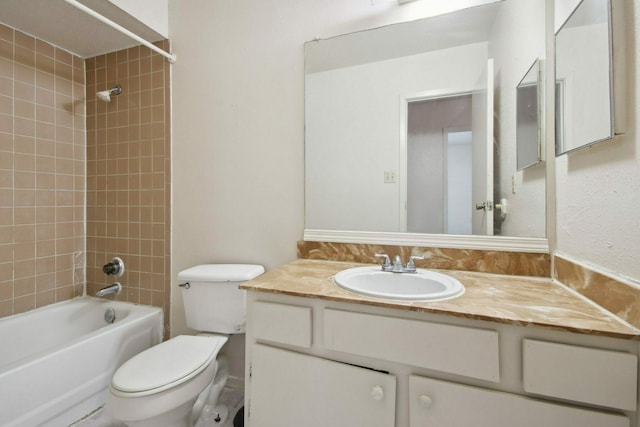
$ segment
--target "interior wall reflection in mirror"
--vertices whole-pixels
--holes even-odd
[[[556,85],[556,153],[558,155],[608,139],[613,138],[612,59],[610,28],[610,0],[559,0],[556,7],[560,10],[556,18],[565,20],[555,37],[556,57],[555,61]],[[568,9],[571,14],[567,17],[561,13]]]
[[[540,125],[542,116],[540,109],[539,96],[540,98],[540,65],[538,60],[536,60],[516,88],[517,104],[517,116],[516,120],[517,130],[517,169],[520,170],[539,164],[541,160],[541,129]]]
[[[522,237],[545,237],[545,191],[544,172],[524,173],[516,171],[516,86],[535,58],[545,56],[545,3],[538,0],[507,0],[448,14],[307,43],[305,47],[305,228],[317,230],[441,233],[469,234],[468,217],[486,217],[486,211],[477,209],[475,204],[508,198],[510,209],[508,216],[493,215],[495,234]],[[447,119],[434,125],[437,130],[419,128],[439,114],[433,113],[422,119],[401,112],[409,99],[419,99],[422,94],[441,94],[440,98],[472,96],[490,59],[494,70],[487,79],[494,89],[483,88],[495,108],[480,114],[471,106],[471,121],[489,123],[496,133],[490,135],[488,156],[493,170],[485,170],[491,190],[488,198],[473,200],[463,168],[456,169],[470,156],[468,148],[470,124]],[[428,132],[437,134],[436,142],[416,148],[408,137],[410,124],[412,137]],[[408,209],[421,205],[422,214],[409,214]],[[477,166],[474,159],[466,168],[466,176]],[[463,201],[455,206],[453,199]]]

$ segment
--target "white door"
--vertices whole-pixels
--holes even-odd
[[[251,385],[248,420],[251,427],[319,427],[342,426],[395,427],[396,380],[394,376],[355,366],[258,344],[252,346]]]
[[[475,89],[472,95],[472,155],[473,159],[472,182],[472,192],[473,202],[471,207],[473,220],[472,229],[474,235],[493,235],[493,120],[493,59],[489,59],[486,67],[480,75]]]

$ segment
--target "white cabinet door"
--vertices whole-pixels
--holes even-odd
[[[249,412],[249,427],[317,427],[340,426],[393,427],[395,423],[396,380],[394,376],[376,371],[258,344],[253,344],[252,349]]]
[[[629,427],[629,420],[626,416],[541,401],[507,393],[486,390],[479,388],[420,377],[410,376],[410,427],[419,427],[534,427]]]

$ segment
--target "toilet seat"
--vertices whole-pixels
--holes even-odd
[[[117,370],[112,379],[111,389],[114,394],[122,396],[136,397],[154,394],[177,386],[195,377],[207,368],[216,357],[227,338],[219,336],[193,336],[181,335],[150,348],[138,354],[126,362]]]

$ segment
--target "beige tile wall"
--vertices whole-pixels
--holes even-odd
[[[170,151],[169,106],[169,63],[161,56],[144,47],[135,47],[86,60],[87,102],[87,293],[94,294],[96,290],[113,282],[115,278],[105,276],[101,267],[117,255],[125,261],[125,273],[119,280],[125,289],[117,299],[163,307],[165,311],[165,324],[168,329],[170,295],[169,252]],[[96,99],[96,92],[110,89],[118,84],[122,87],[122,95],[112,96],[112,102],[106,103]],[[158,45],[169,51],[168,41]]]
[[[83,294],[84,263],[85,146],[84,63],[82,59],[18,31],[0,24],[0,318]]]

